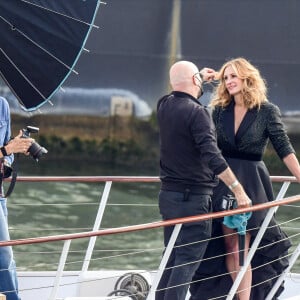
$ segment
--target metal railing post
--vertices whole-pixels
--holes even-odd
[[[174,228],[170,239],[168,244],[166,248],[156,275],[147,297],[146,300],[151,300],[155,299],[155,293],[160,280],[164,270],[169,258],[174,246],[179,233],[182,226],[182,224],[176,224]]]
[[[104,212],[107,202],[111,187],[112,183],[112,181],[107,181],[104,188],[103,195],[102,195],[99,207],[95,221],[93,229],[93,231],[95,231],[99,230],[103,216]],[[88,246],[84,260],[82,268],[82,272],[87,271],[89,266],[96,240],[96,236],[90,238]]]
[[[274,214],[277,210],[279,206],[275,207],[272,207],[268,212],[261,226],[260,230],[259,230],[253,243],[246,258],[244,265],[241,268],[238,274],[236,279],[233,284],[226,299],[227,300],[232,300],[248,268],[255,253],[264,234]],[[290,182],[284,182],[277,196],[275,201],[279,201],[278,200],[283,198],[290,184]]]
[[[271,290],[267,296],[265,300],[272,300],[273,298],[273,297],[284,280],[287,274],[291,269],[294,264],[297,260],[300,254],[300,244],[298,244],[298,245],[294,252],[289,261],[289,265],[280,276],[277,280],[273,286]]]
[[[64,243],[64,245],[60,259],[54,282],[54,284],[50,295],[49,300],[55,300],[63,273],[64,268],[69,250],[71,242],[71,240],[66,240]]]

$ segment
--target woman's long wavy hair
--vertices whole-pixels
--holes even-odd
[[[263,102],[267,102],[267,89],[265,81],[261,76],[259,70],[250,63],[250,62],[243,58],[239,57],[231,60],[225,63],[221,68],[218,74],[219,83],[215,90],[210,106],[214,107],[216,106],[220,106],[224,107],[228,106],[232,99],[232,97],[229,93],[226,87],[224,77],[224,72],[227,67],[231,66],[236,74],[243,82],[242,87],[242,97],[246,107],[249,109],[256,107],[260,107]]]

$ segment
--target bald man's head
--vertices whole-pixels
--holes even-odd
[[[181,85],[192,84],[192,78],[194,74],[198,72],[198,69],[196,65],[191,62],[185,61],[180,61],[173,64],[173,65],[170,70],[170,83],[173,88],[176,86]]]
[[[198,72],[199,72],[198,68],[194,63],[187,61],[179,61],[172,65],[172,66],[169,73],[170,77],[170,83],[174,91],[180,91],[188,93],[194,96],[199,94],[199,87],[196,86],[194,82],[193,75]]]

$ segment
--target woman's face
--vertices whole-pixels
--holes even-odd
[[[231,66],[228,66],[225,70],[223,79],[225,83],[225,85],[230,95],[235,96],[241,93],[242,87],[243,82],[242,81],[240,78],[238,78],[234,70]]]

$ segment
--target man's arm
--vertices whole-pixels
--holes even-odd
[[[229,188],[234,194],[236,198],[238,203],[238,207],[243,208],[251,206],[252,202],[251,201],[245,192],[243,187],[242,186],[238,181],[231,169],[228,166],[228,168],[224,170],[224,171],[217,175]]]

